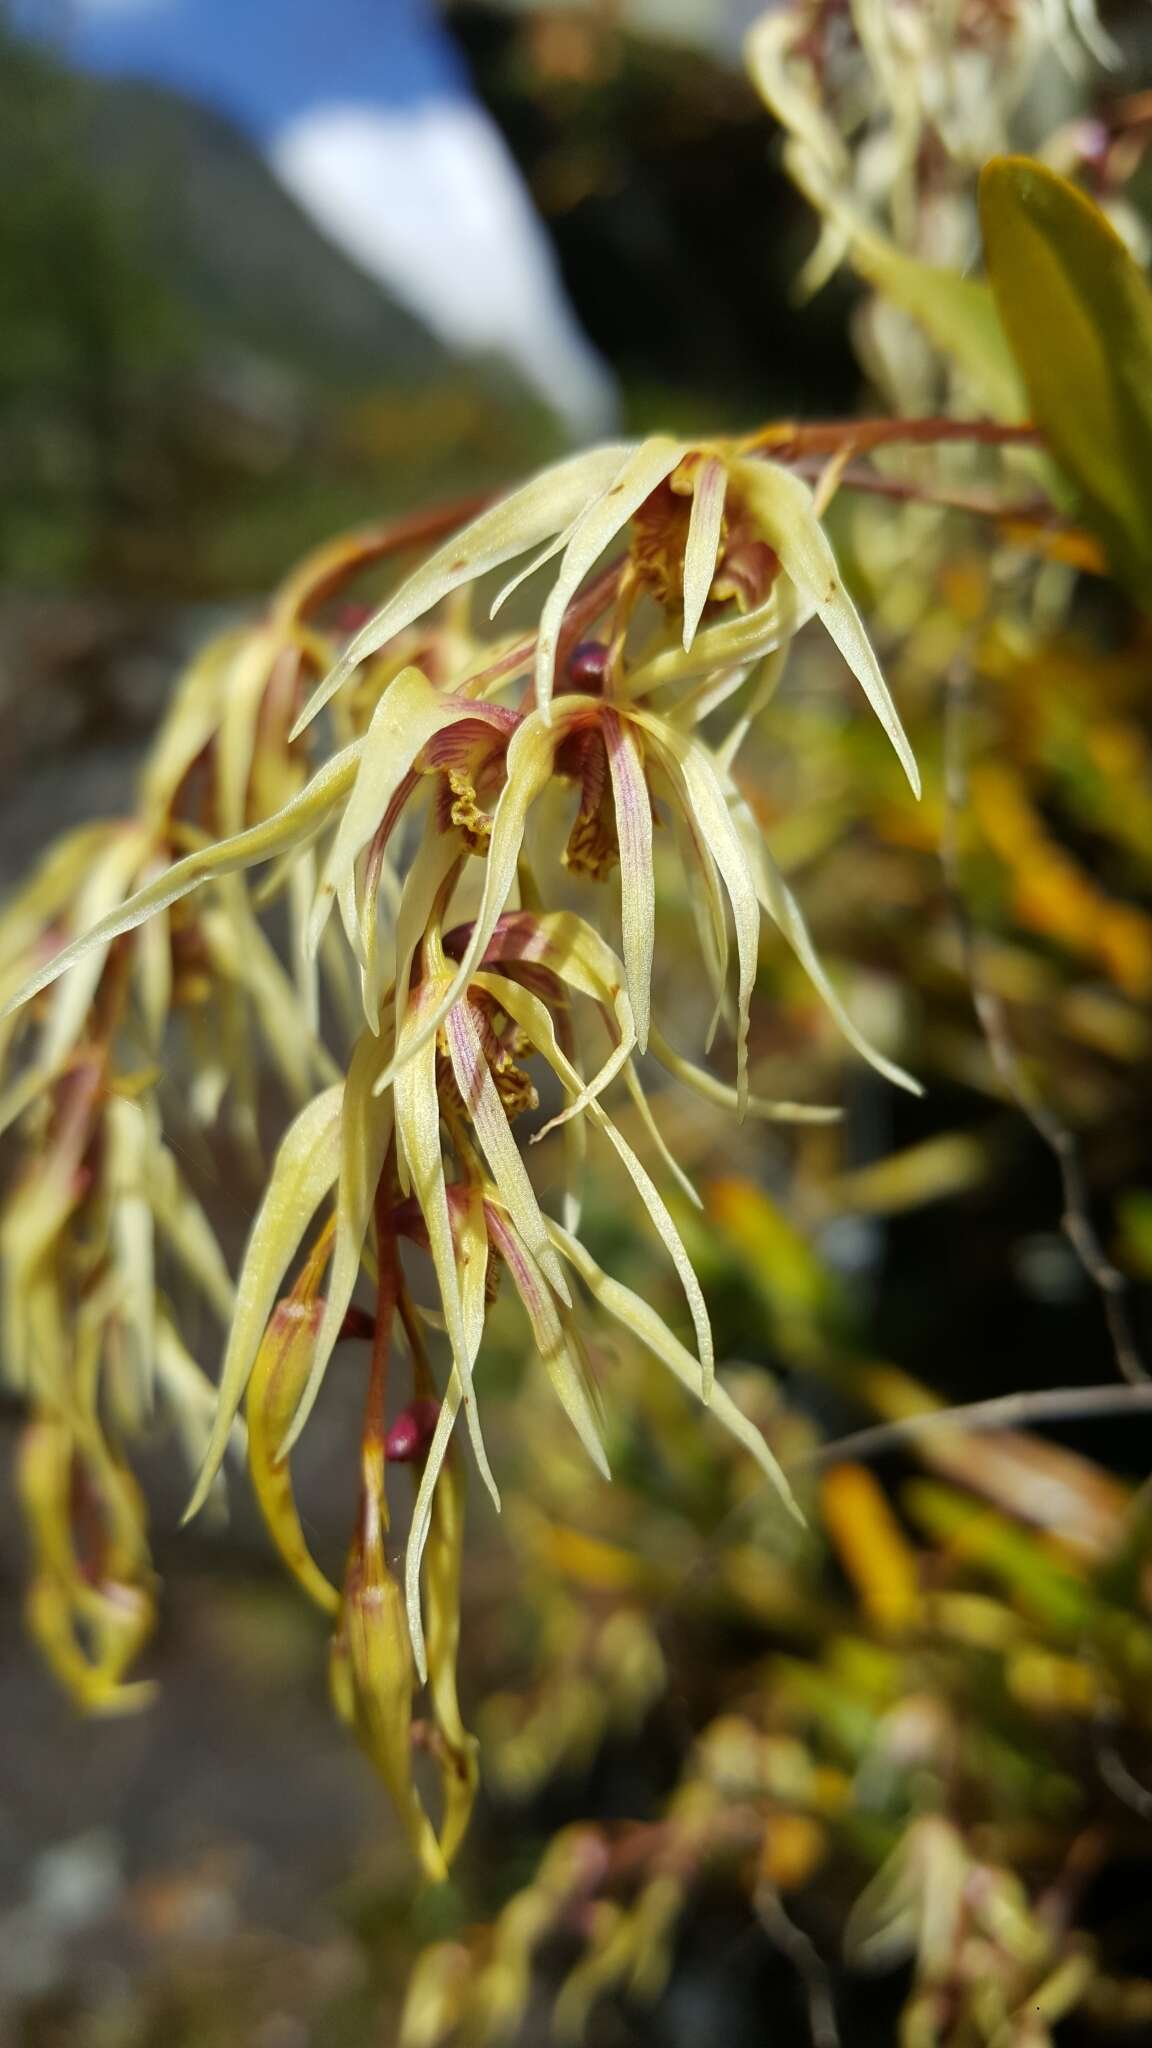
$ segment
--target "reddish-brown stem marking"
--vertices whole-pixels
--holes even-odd
[[[314,550],[283,585],[275,602],[275,614],[286,623],[297,623],[309,617],[356,574],[395,554],[430,544],[470,521],[490,500],[492,493],[472,494],[412,516],[362,528]]]
[[[891,476],[875,471],[848,468],[837,479],[837,489],[862,492],[897,501],[919,503],[997,521],[1058,524],[1060,518],[1050,503],[1040,498],[1012,503],[1003,502],[986,493],[947,488],[906,478]],[[825,468],[824,459],[803,457],[789,466],[807,480],[818,481]]]
[[[744,453],[766,453],[783,462],[807,455],[831,455],[846,451],[863,454],[887,445],[929,445],[964,442],[993,446],[1038,445],[1041,439],[1040,430],[1030,423],[1008,425],[987,420],[957,420],[929,416],[921,419],[866,419],[839,421],[774,423],[760,430],[743,443]]]

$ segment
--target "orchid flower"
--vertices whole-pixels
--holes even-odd
[[[778,928],[852,1045],[893,1082],[916,1085],[862,1037],[837,995],[736,777],[739,747],[771,701],[792,638],[812,618],[826,627],[883,724],[915,789],[916,765],[819,519],[838,470],[816,492],[754,441],[698,444],[660,437],[595,449],[552,467],[442,541],[339,651],[308,615],[372,550],[354,541],[285,586],[261,622],[194,663],[145,773],[136,817],[66,841],[0,924],[0,996],[19,1067],[0,1091],[0,1121],[48,1135],[0,1229],[8,1285],[8,1366],[34,1393],[43,1428],[30,1463],[29,1515],[41,1533],[40,1630],[48,1655],[90,1700],[119,1700],[142,1633],[115,1627],[116,1604],[150,1613],[144,1539],[109,1544],[103,1607],[71,1549],[62,1475],[78,1459],[124,1531],[134,1527],[119,1448],[162,1393],[200,1470],[189,1513],[218,1495],[225,1451],[245,1435],[250,1476],[274,1544],[303,1589],[333,1620],[333,1700],[379,1767],[424,1872],[440,1877],[463,1832],[476,1788],[476,1757],[455,1694],[463,1471],[454,1435],[462,1427],[489,1495],[500,1505],[481,1422],[486,1317],[502,1276],[522,1306],[534,1356],[596,1471],[609,1469],[589,1317],[614,1319],[707,1405],[794,1507],[773,1453],[717,1380],[707,1304],[661,1180],[697,1200],[644,1089],[644,1059],[721,1110],[799,1122],[837,1114],[753,1092],[749,1035],[764,915]],[[234,1292],[209,1228],[165,1143],[153,1089],[177,1015],[196,1065],[190,1108],[205,1125],[231,1103],[254,1157],[260,1141],[257,1048],[293,1109],[265,1182]],[[294,1498],[290,1458],[341,1342],[366,1335],[372,1345],[353,1538],[341,1581],[313,1553]],[[730,1020],[737,1049],[734,1085],[676,1049],[653,1010],[659,833],[679,851],[717,1021]],[[693,1347],[593,1260],[578,1236],[586,1152],[598,1138],[623,1170],[677,1273]],[[214,1404],[157,1286],[161,1244],[208,1297],[228,1328]],[[550,562],[555,572],[534,629],[498,638],[472,618],[471,586],[498,569],[513,570],[490,609]],[[542,826],[564,805],[561,864],[580,889],[619,877],[619,916],[585,915],[556,901]],[[416,1493],[401,1587],[387,1555],[389,1464],[412,1462]],[[429,1746],[441,1773],[440,1818],[432,1820],[412,1777],[413,1743]],[[98,1257],[80,1335],[69,1329],[77,1274],[96,1218]],[[555,1133],[562,1201],[553,1215],[529,1163]],[[394,1355],[405,1357],[412,1399],[389,1432],[386,1381]],[[437,1298],[416,1301],[403,1246],[428,1254]],[[264,928],[266,908],[287,909],[286,960]],[[447,1342],[439,1373],[425,1350],[429,1330]],[[335,746],[324,753],[315,719],[324,707]],[[631,1136],[612,1105],[616,1090],[635,1117]]]

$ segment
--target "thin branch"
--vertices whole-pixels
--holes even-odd
[[[956,662],[949,672],[945,724],[945,808],[940,857],[975,1010],[995,1068],[1006,1090],[1056,1160],[1063,1197],[1061,1226],[1084,1272],[1101,1299],[1118,1371],[1131,1385],[1148,1381],[1130,1311],[1128,1281],[1106,1254],[1091,1217],[1088,1185],[1076,1136],[1045,1101],[1022,1066],[1013,1043],[1005,1005],[982,978],[979,941],[964,893],[959,842],[960,821],[966,806],[968,783],[965,738],[971,684],[967,663]]]
[[[1038,524],[1061,530],[1066,526],[1049,502],[1041,498],[1014,503],[1006,503],[986,493],[948,488],[873,471],[848,467],[837,478],[837,489],[872,494],[896,501],[918,503],[947,510],[954,510],[996,521]],[[802,457],[789,466],[810,482],[819,480],[826,470],[824,458]]]
[[[1098,1730],[1095,1748],[1097,1767],[1102,1780],[1118,1799],[1146,1823],[1152,1823],[1152,1792],[1140,1782],[1125,1762],[1114,1742]]]
[[[788,461],[806,455],[832,454],[846,448],[854,454],[892,445],[932,446],[947,443],[971,443],[992,446],[1036,446],[1042,441],[1039,429],[1031,424],[1007,425],[983,419],[966,421],[940,417],[909,419],[876,418],[839,421],[774,423],[752,434],[744,444],[744,452],[771,454],[775,460]]]
[[[762,1882],[754,1893],[753,1906],[758,1918],[768,1936],[793,1965],[804,1989],[813,2048],[840,2048],[841,2039],[837,2021],[830,1973],[811,1938],[789,1915],[774,1887]]]
[[[320,606],[331,599],[345,583],[369,567],[396,554],[429,545],[463,526],[489,503],[493,493],[473,493],[419,513],[356,529],[317,547],[299,564],[280,588],[273,602],[274,615],[285,625],[310,618]]]
[[[1152,1412],[1152,1381],[1135,1384],[1114,1384],[1022,1391],[956,1406],[934,1409],[865,1427],[823,1445],[788,1464],[788,1470],[820,1468],[849,1459],[854,1460],[885,1452],[943,1426],[968,1432],[1020,1428],[1043,1422]]]

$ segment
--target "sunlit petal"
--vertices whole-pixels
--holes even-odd
[[[683,571],[683,646],[686,653],[691,649],[715,575],[722,531],[727,478],[725,466],[718,457],[707,457],[696,472]]]

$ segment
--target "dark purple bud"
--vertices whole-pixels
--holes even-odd
[[[395,1463],[413,1462],[426,1454],[434,1435],[440,1411],[440,1404],[437,1400],[425,1398],[414,1401],[398,1415],[388,1432],[385,1441],[386,1460]]]
[[[373,1337],[375,1329],[375,1320],[372,1314],[356,1305],[351,1305],[346,1312],[340,1328],[338,1341],[349,1340],[367,1340]]]
[[[581,691],[594,692],[602,687],[607,672],[608,650],[606,643],[594,640],[577,643],[568,658],[567,673],[569,681],[574,688]]]

